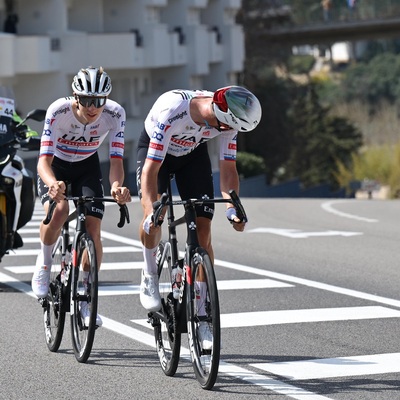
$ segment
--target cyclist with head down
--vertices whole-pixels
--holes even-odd
[[[236,165],[237,133],[252,131],[260,121],[262,112],[259,100],[246,88],[239,86],[228,86],[212,92],[203,90],[172,90],[163,94],[157,99],[144,122],[144,129],[139,140],[137,152],[137,184],[143,210],[143,219],[139,228],[139,234],[143,245],[144,265],[141,284],[140,299],[142,306],[149,311],[155,311],[161,308],[161,301],[159,293],[156,260],[157,247],[161,238],[161,229],[152,224],[153,204],[166,189],[169,175],[173,172],[181,199],[209,197],[213,199],[214,193],[211,163],[207,148],[207,141],[219,136],[220,144],[220,187],[223,198],[229,198],[229,189],[239,192],[239,178]],[[211,203],[197,208],[197,226],[200,244],[208,253],[213,261],[213,250],[211,240],[211,222],[215,208]],[[236,231],[243,231],[245,223],[238,219],[231,204],[227,203],[226,215]],[[203,349],[207,346],[211,333],[208,329],[208,323],[200,327],[200,334],[203,339]],[[204,293],[200,286],[199,293]]]

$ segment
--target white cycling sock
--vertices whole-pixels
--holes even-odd
[[[43,266],[41,265],[51,266],[52,264],[52,252],[54,245],[46,245],[41,242],[41,252],[38,257],[37,261],[37,265]]]
[[[143,270],[145,274],[157,274],[157,269],[156,258],[157,250],[158,246],[152,249],[149,249],[143,246],[144,266]]]
[[[195,281],[196,300],[197,306],[197,310],[198,316],[205,316],[206,314],[205,308],[207,287],[206,282],[200,281]]]

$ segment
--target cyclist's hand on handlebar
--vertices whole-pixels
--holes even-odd
[[[129,189],[126,187],[121,187],[113,184],[112,188],[111,189],[111,194],[113,198],[117,201],[117,203],[122,205],[131,201],[131,195]]]
[[[161,216],[159,217],[157,226],[155,226],[154,221],[154,215],[155,214],[151,213],[144,219],[143,224],[143,228],[146,233],[146,234],[150,234],[152,230],[156,229],[160,229],[159,228],[163,221],[163,216]]]
[[[49,189],[48,193],[51,199],[58,203],[65,198],[65,193],[66,187],[65,182],[61,181],[54,181],[50,186],[49,184]]]
[[[233,207],[231,207],[226,209],[226,216],[229,221],[232,225],[235,230],[238,231],[244,231],[245,225],[246,225],[246,221],[243,221],[238,218],[236,214],[236,209]]]

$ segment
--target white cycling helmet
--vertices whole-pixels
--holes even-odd
[[[229,86],[216,90],[213,96],[213,109],[217,119],[222,123],[227,125],[236,130],[243,132],[252,131],[259,123],[262,115],[262,111],[260,103],[256,96],[243,87],[237,86]]]
[[[112,89],[111,80],[108,74],[104,71],[102,67],[97,68],[95,67],[88,67],[80,70],[74,78],[72,84],[72,88],[74,93],[78,96],[89,96],[104,97],[109,95]]]

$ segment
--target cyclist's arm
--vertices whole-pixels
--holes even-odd
[[[233,189],[237,193],[239,193],[239,177],[236,166],[236,162],[232,160],[220,160],[220,185],[222,197],[226,199],[230,199],[229,190]],[[237,217],[234,217],[233,222],[235,222],[233,225],[234,229],[238,231],[243,231],[245,227],[245,222],[241,222]],[[233,207],[231,203],[227,203],[227,210]],[[228,210],[227,215],[230,215]]]
[[[158,196],[158,187],[157,183],[158,179],[158,173],[162,164],[158,162],[148,159],[146,159],[142,172],[141,177],[141,188],[142,196],[141,201],[145,217],[150,216],[153,212],[153,203],[157,200]]]
[[[126,187],[122,186],[124,181],[124,171],[123,162],[122,158],[110,158],[110,166],[109,179],[111,187],[111,194],[118,203],[123,204],[131,201],[130,190]]]
[[[64,199],[64,195],[66,188],[66,184],[62,181],[57,181],[52,169],[51,166],[53,160],[53,156],[41,156],[38,161],[37,168],[38,174],[45,184],[48,186],[49,190],[48,192],[50,197],[57,202],[59,202]]]

